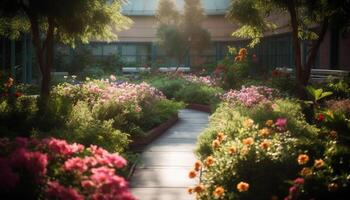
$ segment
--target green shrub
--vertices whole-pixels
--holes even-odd
[[[151,80],[150,79],[150,84],[159,90],[162,91],[165,96],[169,99],[171,99],[175,97],[175,93],[180,90],[184,87],[184,80],[180,79],[159,78],[156,78]]]
[[[199,84],[188,84],[175,93],[175,99],[181,101],[188,103],[193,103],[207,105],[213,105],[217,104],[220,100],[220,94],[224,91],[220,88],[216,87],[212,87]]]
[[[78,102],[73,108],[66,122],[64,134],[60,137],[66,138],[70,141],[75,141],[87,145],[95,144],[107,149],[113,152],[123,152],[130,141],[128,139],[129,135],[118,130],[113,127],[114,121],[113,119],[105,120],[101,120],[96,118],[86,102]]]

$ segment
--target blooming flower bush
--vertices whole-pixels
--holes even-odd
[[[339,139],[334,131],[326,134],[315,126],[307,123],[304,117],[299,103],[291,99],[278,99],[276,93],[272,90],[264,94],[254,87],[249,90],[243,89],[242,94],[237,90],[228,100],[224,101],[211,117],[209,126],[200,136],[198,140],[197,153],[200,160],[195,163],[203,163],[199,171],[195,164],[188,174],[191,179],[200,175],[201,180],[199,184],[189,188],[188,192],[197,198],[205,200],[214,199],[241,199],[245,200],[262,199],[283,199],[287,200],[302,199],[337,199],[341,195],[345,196],[349,195],[350,181],[350,172],[349,168],[350,148],[344,144],[344,140]],[[270,103],[261,105],[261,101]],[[251,95],[253,100],[249,99]]]
[[[223,100],[233,104],[243,104],[244,106],[251,107],[257,104],[264,103],[268,103],[275,98],[276,92],[274,89],[263,86],[255,86],[245,87],[243,86],[241,90],[231,90],[223,95]]]
[[[129,191],[127,181],[122,177],[118,175],[118,170],[122,169],[126,164],[126,160],[116,153],[110,153],[102,148],[92,145],[87,148],[80,144],[74,143],[69,145],[66,141],[53,138],[39,140],[35,139],[17,138],[13,141],[3,137],[0,141],[1,152],[0,155],[0,176],[1,180],[0,187],[0,193],[3,199],[52,199],[65,200],[69,199],[74,200],[92,199],[111,200],[131,200],[135,199]]]
[[[198,76],[189,74],[187,75],[182,75],[181,77],[187,81],[191,83],[204,84],[202,85],[211,86],[217,86],[217,81],[210,76]]]

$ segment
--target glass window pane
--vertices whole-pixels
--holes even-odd
[[[115,44],[106,44],[108,45],[104,45],[103,48],[103,54],[106,55],[113,55],[118,53],[118,46]]]

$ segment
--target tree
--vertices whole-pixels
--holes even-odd
[[[159,43],[167,53],[167,54],[176,58],[178,62],[178,66],[183,63],[184,58],[187,53],[191,54],[191,52],[198,53],[210,46],[210,33],[201,27],[202,22],[205,18],[204,10],[200,0],[185,0],[184,9],[184,13],[182,14],[176,9],[176,5],[170,0],[160,0],[158,7],[156,16],[159,26],[158,25],[157,35]]]
[[[2,0],[0,3],[0,35],[14,39],[19,37],[22,32],[31,32],[32,38],[35,49],[38,66],[42,75],[41,86],[41,97],[48,97],[50,90],[50,80],[51,68],[53,64],[54,42],[57,41],[74,46],[75,43],[80,42],[86,43],[92,39],[100,40],[102,39],[107,40],[116,39],[115,31],[126,28],[131,21],[120,13],[122,0],[27,0]]]
[[[315,62],[319,48],[329,27],[336,24],[340,28],[349,27],[349,0],[326,0],[328,1],[320,0],[233,0],[227,17],[237,22],[242,26],[232,34],[235,36],[252,39],[251,45],[257,44],[263,36],[265,31],[272,30],[277,26],[270,21],[268,21],[268,17],[274,14],[282,14],[287,13],[290,18],[290,25],[292,29],[292,35],[295,58],[296,77],[301,95],[305,94],[304,88],[308,83],[310,76],[311,69]],[[312,40],[312,44],[308,56],[306,63],[302,64],[301,53],[301,40]]]

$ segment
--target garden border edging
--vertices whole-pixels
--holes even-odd
[[[209,105],[199,104],[193,103],[191,103],[187,105],[186,108],[200,111],[212,114],[212,111],[210,106]]]
[[[146,133],[146,136],[137,138],[131,142],[129,146],[131,150],[138,151],[142,151],[142,150],[144,147],[152,142],[161,135],[167,130],[175,124],[178,120],[179,119],[178,114],[177,114],[173,116],[165,122],[154,128]]]

